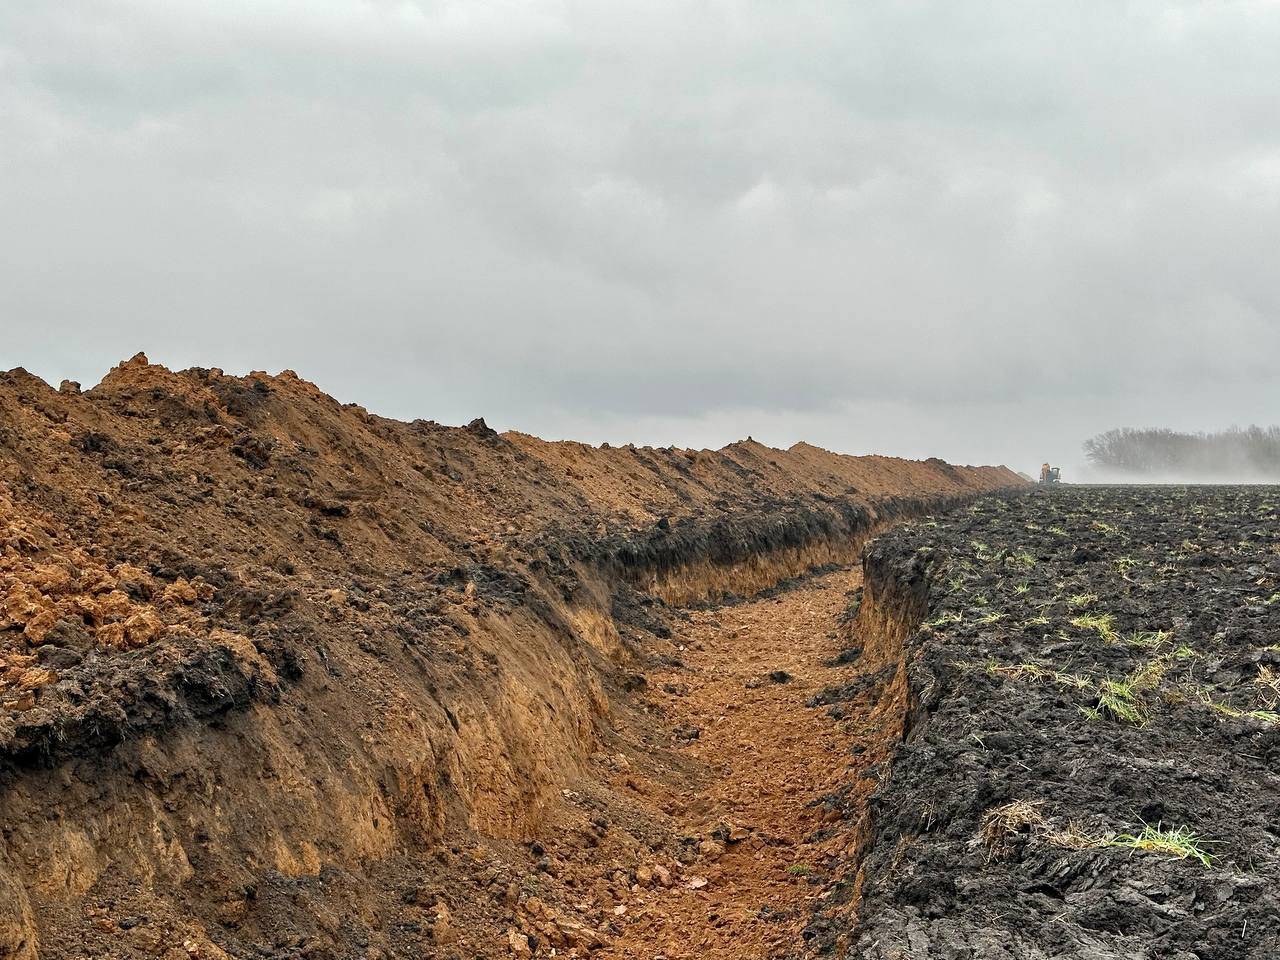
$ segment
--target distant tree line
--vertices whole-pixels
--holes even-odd
[[[1110,430],[1086,441],[1082,447],[1089,461],[1102,471],[1119,474],[1175,479],[1217,478],[1222,479],[1280,479],[1280,426],[1251,426],[1210,433],[1186,433],[1164,428],[1123,428]]]

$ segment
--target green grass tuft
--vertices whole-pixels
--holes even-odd
[[[1115,641],[1119,639],[1115,626],[1114,616],[1110,614],[1093,614],[1074,617],[1069,621],[1071,625],[1080,629],[1096,631],[1106,641]]]
[[[1213,857],[1205,848],[1207,841],[1186,827],[1165,829],[1160,825],[1145,824],[1143,830],[1137,834],[1123,834],[1112,837],[1105,844],[1109,846],[1122,847],[1167,855],[1183,859],[1195,859],[1206,867],[1211,866]]]
[[[1162,631],[1136,631],[1119,638],[1127,645],[1141,648],[1154,649],[1160,647],[1169,638],[1169,633]]]
[[[1097,716],[1107,716],[1137,726],[1143,726],[1150,720],[1146,706],[1138,697],[1133,684],[1129,681],[1104,680],[1099,685],[1096,712]]]

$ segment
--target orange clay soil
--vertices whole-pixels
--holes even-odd
[[[799,955],[814,899],[827,896],[838,880],[827,875],[827,865],[845,853],[853,838],[844,807],[825,800],[883,755],[883,746],[865,723],[872,704],[852,705],[845,720],[833,720],[826,707],[806,705],[822,688],[851,681],[859,668],[830,664],[837,654],[836,619],[848,602],[846,592],[859,581],[858,572],[845,570],[808,580],[781,595],[696,614],[679,636],[685,668],[663,671],[650,680],[662,694],[661,702],[674,729],[700,733],[681,750],[703,770],[696,782],[671,782],[654,791],[653,801],[674,811],[678,834],[698,840],[697,855],[670,888],[638,885],[624,901],[622,933],[603,957],[649,960],[659,957],[749,960]]]

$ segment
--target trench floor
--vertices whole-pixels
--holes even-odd
[[[677,638],[683,667],[648,675],[649,688],[673,731],[698,731],[696,739],[675,738],[680,752],[704,775],[662,785],[649,800],[673,816],[680,833],[703,847],[668,888],[657,883],[634,890],[625,907],[621,934],[602,956],[640,960],[711,958],[747,960],[804,956],[803,932],[817,898],[831,897],[837,886],[836,864],[846,864],[873,784],[862,776],[866,768],[885,754],[872,723],[874,704],[845,703],[843,718],[833,718],[827,707],[806,705],[823,687],[850,682],[863,667],[831,664],[841,648],[838,618],[850,602],[847,592],[860,584],[861,570],[852,569],[809,578],[777,595],[696,613]],[[853,802],[837,809],[823,800],[842,786]]]

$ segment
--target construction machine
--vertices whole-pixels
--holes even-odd
[[[1051,466],[1049,463],[1044,463],[1041,469],[1039,483],[1045,484],[1060,483],[1060,468]]]

